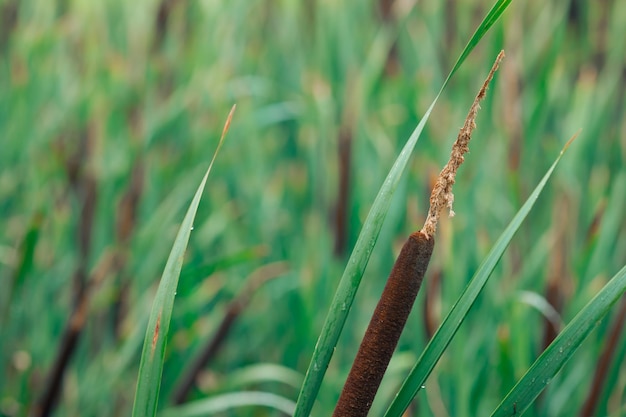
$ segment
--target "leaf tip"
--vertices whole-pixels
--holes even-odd
[[[578,137],[582,130],[582,128],[580,128],[567,142],[564,146],[561,151],[561,155],[565,153],[573,141]]]
[[[236,109],[236,104],[233,104],[229,113],[227,117],[227,119],[223,128],[222,135],[222,141],[225,136],[229,130],[232,119],[233,116]]]

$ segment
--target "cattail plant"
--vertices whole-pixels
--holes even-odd
[[[484,98],[488,86],[505,53],[500,52],[488,76],[473,103],[453,147],[449,161],[440,173],[431,195],[428,216],[422,229],[411,234],[401,250],[389,276],[388,280],[367,329],[333,414],[337,417],[356,416],[366,416],[370,408],[418,293],[429,263],[435,244],[434,234],[441,212],[447,207],[453,216],[452,206],[454,199],[452,191],[457,171],[469,149],[469,144],[480,102]]]

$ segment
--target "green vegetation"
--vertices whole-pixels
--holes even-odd
[[[40,415],[47,396],[60,416],[129,415],[133,408],[144,339],[158,284],[187,209],[216,148],[230,107],[238,104],[228,136],[213,167],[197,211],[177,286],[162,367],[157,408],[165,415],[283,415],[294,410],[313,352],[344,270],[357,269],[359,288],[334,351],[326,371],[315,388],[312,416],[330,415],[400,244],[424,223],[432,181],[442,167],[475,94],[500,49],[507,54],[483,104],[469,151],[455,184],[455,218],[440,220],[435,251],[420,294],[371,410],[371,416],[396,415],[400,403],[391,403],[407,376],[400,402],[417,389],[410,415],[467,417],[482,415],[554,415],[619,415],[624,412],[626,337],[623,333],[626,244],[626,35],[626,2],[584,3],[576,0],[497,2],[507,9],[458,68],[454,64],[494,1],[398,1],[391,14],[382,2],[115,0],[0,0],[0,405],[0,416]],[[389,172],[396,176],[395,191],[374,202]],[[463,321],[446,320],[438,343],[428,342],[454,306]],[[581,133],[552,173],[564,141],[582,127]],[[358,266],[349,260],[353,247],[366,236]],[[189,392],[181,391],[181,381],[201,368]],[[421,129],[407,153],[397,157],[420,122]],[[378,217],[375,231],[363,227],[370,210]],[[437,96],[452,67],[457,71]],[[397,159],[407,167],[392,170]]]

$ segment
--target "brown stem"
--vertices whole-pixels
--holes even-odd
[[[119,244],[123,246],[128,244],[136,223],[139,204],[144,188],[144,165],[141,157],[138,157],[133,165],[130,182],[126,191],[119,203],[117,213],[117,239]]]
[[[58,401],[60,390],[63,384],[64,373],[78,343],[81,332],[85,322],[88,303],[88,296],[83,296],[71,315],[61,341],[57,355],[50,372],[44,393],[39,402],[35,407],[32,415],[39,417],[43,417],[51,415]]]
[[[116,237],[118,246],[117,250],[115,268],[113,274],[118,277],[116,285],[117,288],[115,296],[111,304],[112,330],[116,337],[119,337],[120,331],[120,323],[122,322],[126,306],[128,305],[127,298],[129,284],[128,279],[124,274],[128,260],[128,248],[134,230],[136,226],[139,205],[144,188],[144,177],[145,173],[144,164],[141,157],[137,157],[132,169],[130,183],[118,206],[116,224],[117,222],[117,233]]]
[[[236,300],[229,304],[226,313],[221,323],[213,337],[203,350],[195,359],[188,371],[182,379],[172,398],[173,404],[182,404],[195,384],[196,379],[202,370],[216,354],[222,345],[236,320],[245,306]]]
[[[348,215],[349,210],[350,192],[352,185],[352,178],[351,174],[352,164],[352,145],[354,138],[355,127],[357,122],[359,105],[359,91],[354,81],[355,77],[349,77],[350,81],[346,86],[344,103],[341,116],[341,121],[338,132],[338,161],[339,185],[334,215],[335,225],[335,241],[334,254],[338,257],[343,257],[346,253],[348,245],[349,226]]]
[[[33,410],[33,415],[39,417],[50,416],[55,409],[63,382],[64,373],[76,349],[86,318],[89,299],[89,291],[87,279],[87,271],[91,246],[97,198],[97,182],[95,176],[87,168],[88,162],[93,150],[93,132],[89,128],[81,134],[78,150],[67,158],[65,162],[70,189],[75,192],[80,201],[81,209],[77,229],[76,239],[79,255],[78,264],[72,280],[74,293],[74,304],[72,312],[66,324],[65,329],[42,396]]]
[[[426,336],[429,340],[433,336],[438,326],[439,322],[436,305],[439,298],[439,293],[441,285],[442,270],[438,270],[431,274],[430,280],[426,283],[426,296],[424,300],[423,311],[423,319]]]
[[[382,24],[390,26],[397,25],[397,20],[394,14],[394,8],[395,0],[379,0],[378,5],[378,13]],[[385,68],[385,74],[389,77],[394,77],[400,72],[399,52],[396,38],[391,46],[386,59]]]
[[[94,177],[90,174],[86,174],[82,180],[79,192],[82,199],[82,208],[77,233],[77,239],[79,247],[79,264],[78,268],[79,272],[74,275],[74,289],[76,296],[75,300],[77,304],[81,302],[82,295],[86,288],[87,282],[87,275],[86,271],[88,267],[89,257],[91,250],[93,227],[97,202],[97,183]]]
[[[458,33],[458,21],[457,19],[459,15],[458,11],[458,7],[457,0],[446,0],[444,8],[445,12],[445,24],[446,29],[444,35],[444,46],[443,51],[448,51],[455,50],[456,47],[455,42],[455,37]],[[450,54],[442,54],[446,57]],[[444,62],[448,63],[446,59]]]
[[[0,51],[4,51],[18,22],[19,16],[19,2],[16,0],[9,0],[0,6]]]
[[[81,294],[77,304],[75,306],[66,325],[55,360],[49,374],[44,393],[39,401],[32,410],[31,415],[38,417],[42,417],[51,415],[56,407],[63,382],[64,373],[78,344],[83,329],[87,318],[91,293],[95,287],[101,283],[111,270],[116,261],[114,254],[106,252],[90,277],[89,284]],[[84,271],[78,270],[77,273],[84,274]]]
[[[206,346],[195,359],[181,380],[178,386],[174,391],[172,398],[173,404],[182,404],[189,394],[198,376],[203,369],[215,356],[224,343],[233,325],[243,311],[247,306],[252,296],[261,285],[271,279],[275,278],[286,271],[286,263],[282,262],[275,262],[267,265],[257,270],[250,278],[246,286],[242,291],[227,307],[226,313],[215,334]]]
[[[551,259],[550,270],[545,291],[545,298],[549,305],[551,305],[560,316],[567,297],[568,290],[570,286],[570,271],[568,270],[569,260],[567,257],[570,238],[568,234],[571,225],[570,210],[568,209],[571,205],[567,198],[563,197],[558,200],[553,213],[553,222],[555,225],[555,238],[554,247],[551,251]],[[556,337],[560,329],[558,323],[548,317],[544,317],[544,333],[542,351],[546,349]]]
[[[170,17],[172,10],[176,4],[180,0],[162,0],[159,5],[155,21],[154,34],[153,50],[157,50],[161,47],[166,35],[168,27]]]
[[[523,87],[523,83],[519,68],[519,57],[503,69],[503,77],[504,81],[502,85],[505,91],[502,105],[503,119],[505,129],[509,138],[508,161],[508,167],[511,173],[515,173],[519,172],[523,147],[524,130],[523,125],[521,91]],[[514,25],[515,33],[522,37],[520,25]],[[514,179],[519,176],[513,175]],[[519,192],[519,188],[514,191]]]
[[[335,241],[334,254],[339,257],[343,256],[347,250],[348,222],[349,194],[350,196],[351,180],[350,176],[352,153],[352,131],[350,127],[342,126],[339,133],[338,150],[339,156],[338,160],[339,176],[339,185],[335,215]]]
[[[619,311],[611,328],[609,334],[604,350],[601,355],[596,366],[593,380],[591,384],[591,389],[580,413],[580,417],[587,417],[597,415],[595,411],[600,398],[602,389],[606,380],[608,371],[623,331],[626,320],[626,298],[622,298]]]
[[[363,339],[356,357],[333,414],[337,417],[354,416],[366,416],[371,406],[379,386],[399,339],[424,277],[434,246],[434,239],[421,232],[417,232],[412,234],[404,245],[395,263]]]

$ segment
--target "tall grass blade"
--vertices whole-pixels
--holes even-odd
[[[364,271],[378,236],[398,183],[410,156],[437,101],[453,75],[476,45],[506,8],[512,0],[499,0],[494,5],[474,34],[463,51],[431,104],[404,146],[381,187],[369,212],[340,281],[312,356],[298,399],[294,417],[304,417],[309,415],[320,388],[324,376],[358,288]]]
[[[469,54],[506,9],[513,0],[498,0],[490,10],[477,29],[459,57],[448,77],[444,83],[445,85],[460,66],[465,60]]]
[[[540,356],[526,373],[507,395],[490,416],[495,417],[501,417],[524,413],[536,398],[574,353],[609,310],[626,292],[626,266],[624,266],[575,317]]]
[[[517,230],[532,208],[567,148],[574,138],[570,139],[527,200],[500,236],[487,256],[482,263],[465,289],[433,336],[407,378],[385,414],[386,417],[401,416],[407,408],[419,390],[423,385],[460,326],[469,310],[482,290],[489,277]]]
[[[223,142],[226,133],[229,127],[235,107],[234,105],[229,114],[216,150],[209,166],[197,190],[181,225],[169,256],[152,306],[144,341],[133,408],[133,417],[155,416],[157,407],[165,352],[166,342],[177,286],[185,252],[190,236],[196,212],[211,169]]]

